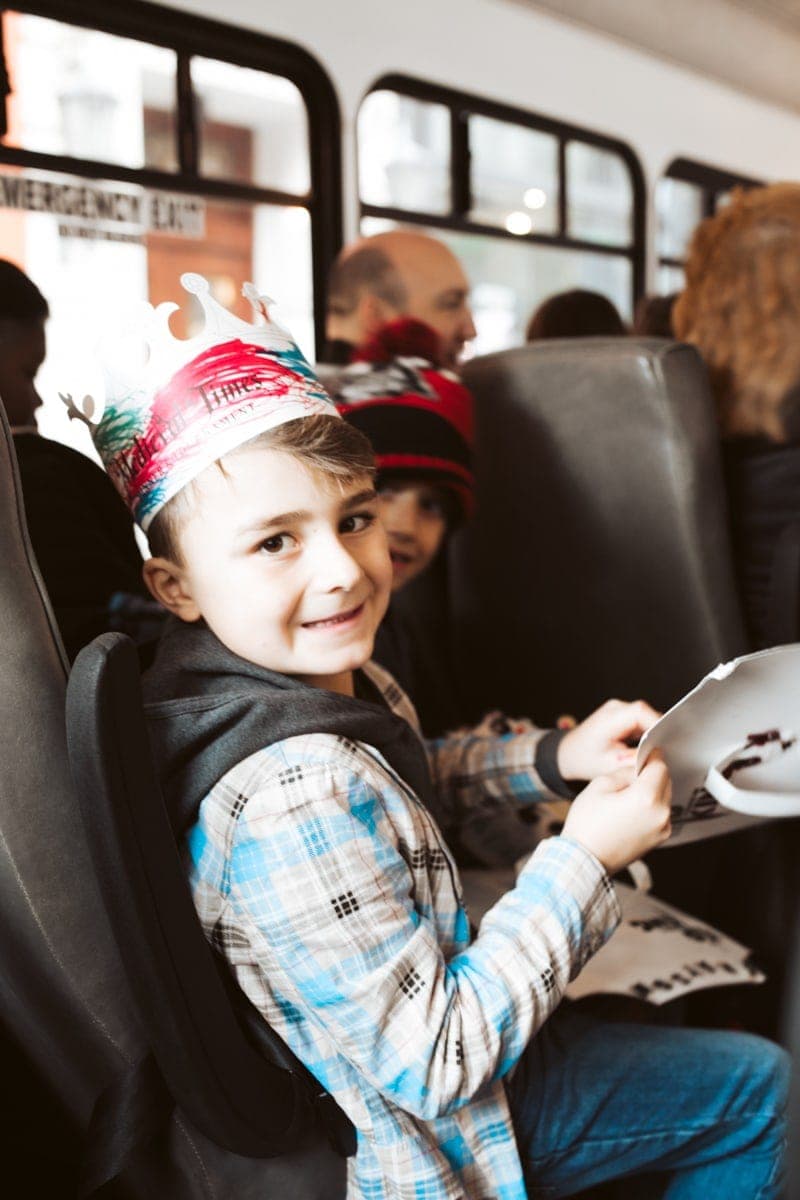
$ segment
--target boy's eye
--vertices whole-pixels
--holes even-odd
[[[259,543],[258,549],[269,555],[275,555],[288,548],[291,544],[293,540],[289,534],[277,534],[265,539]]]
[[[376,518],[374,513],[370,512],[362,512],[348,515],[342,519],[340,526],[340,532],[346,534],[360,532],[368,528],[373,524]]]

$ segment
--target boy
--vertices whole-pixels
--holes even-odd
[[[277,326],[249,327],[218,308],[200,277],[183,277],[206,311],[206,334],[151,356],[146,382],[119,371],[95,436],[135,515],[150,532],[156,554],[145,566],[149,588],[177,618],[146,681],[150,730],[177,828],[186,830],[194,901],[207,934],[225,953],[245,991],[350,1116],[358,1131],[358,1152],[349,1162],[348,1196],[520,1200],[527,1195],[568,1195],[603,1178],[658,1166],[675,1171],[670,1196],[777,1196],[786,1069],[783,1053],[756,1038],[668,1030],[629,1030],[563,1021],[541,1031],[570,977],[613,930],[618,910],[608,875],[668,836],[670,788],[663,764],[653,760],[634,782],[621,775],[593,783],[573,804],[563,835],[542,844],[510,893],[489,913],[471,946],[455,867],[428,807],[435,807],[433,782],[407,699],[387,675],[367,662],[389,596],[391,572],[365,441],[337,415],[298,352]]]

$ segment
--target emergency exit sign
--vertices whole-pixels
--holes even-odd
[[[145,233],[160,233],[195,239],[203,238],[205,231],[205,201],[201,198],[146,189],[124,190],[101,184],[78,181],[60,182],[21,173],[0,173],[0,207],[49,214],[59,218],[59,231],[64,236],[93,237],[135,241]]]

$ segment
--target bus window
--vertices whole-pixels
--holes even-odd
[[[569,141],[566,146],[567,208],[568,231],[570,236],[613,247],[626,248],[633,240],[633,223],[634,201],[631,174],[618,154],[578,141]]]
[[[108,311],[146,299],[156,303],[180,298],[179,276],[189,269],[206,275],[219,301],[247,319],[252,313],[240,290],[249,279],[276,301],[276,317],[288,325],[307,356],[315,356],[315,314],[321,313],[323,271],[338,247],[338,152],[319,153],[325,120],[338,148],[338,115],[330,86],[321,69],[296,48],[247,32],[228,29],[224,42],[199,19],[176,17],[170,24],[172,46],[150,44],[145,16],[120,9],[108,24],[120,24],[114,33],[16,11],[2,14],[3,46],[12,88],[6,111],[7,131],[0,144],[0,228],[4,254],[28,272],[49,301],[48,356],[37,383],[44,402],[39,422],[42,432],[92,454],[86,429],[69,420],[57,394],[102,394],[103,383],[93,365]],[[190,309],[188,321],[179,313],[171,325],[177,337],[195,332]],[[316,87],[329,89],[332,107],[320,104]],[[264,65],[246,66],[224,60],[224,53]],[[321,212],[322,196],[335,214]]]
[[[473,115],[468,119],[471,161],[471,220],[514,231],[554,234],[558,228],[559,196],[558,141],[553,135],[480,115]]]
[[[361,105],[358,120],[360,196],[365,203],[444,214],[451,209],[450,116],[446,106],[422,101],[387,90],[379,90],[369,94]]]
[[[446,242],[461,260],[473,284],[473,307],[478,334],[471,346],[472,354],[491,352],[523,341],[528,316],[549,294],[577,286],[602,292],[629,318],[644,281],[644,182],[639,162],[626,145],[581,129],[402,76],[389,76],[379,81],[362,103],[357,126],[362,233],[369,234],[401,224],[414,224]]]

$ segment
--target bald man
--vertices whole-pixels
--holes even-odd
[[[411,316],[428,324],[440,335],[442,349],[442,366],[455,367],[464,345],[477,334],[469,304],[469,283],[458,260],[446,245],[434,238],[412,230],[399,229],[358,240],[342,251],[333,267],[329,282],[326,331],[330,352],[326,357],[333,362],[349,362],[349,350],[362,342],[386,322],[401,316]]]

